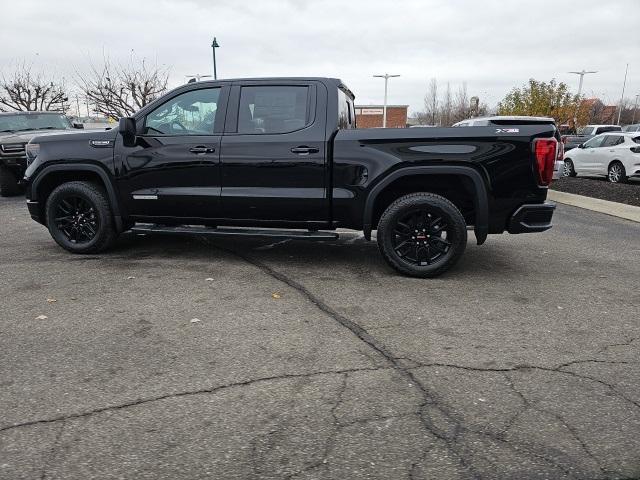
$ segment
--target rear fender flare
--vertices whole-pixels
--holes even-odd
[[[430,175],[443,174],[464,176],[470,179],[474,185],[475,193],[474,199],[475,215],[475,223],[474,230],[478,245],[484,244],[487,236],[489,228],[488,224],[489,220],[488,194],[486,185],[480,173],[472,167],[458,166],[417,166],[415,167],[406,167],[395,171],[391,173],[373,187],[369,193],[366,200],[364,211],[363,229],[364,235],[367,240],[371,239],[374,206],[377,196],[390,184],[394,181],[405,176],[416,175]]]

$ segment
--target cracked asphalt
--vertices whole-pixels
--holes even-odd
[[[383,264],[375,243],[349,232],[336,243],[315,243],[123,235],[114,251],[98,256],[72,256],[56,246],[45,229],[29,219],[23,199],[0,199],[0,479],[282,479],[631,479],[640,477],[640,225],[568,206],[558,206],[553,230],[542,235],[492,236],[479,248],[472,237],[465,255],[454,271],[437,280],[400,277]]]

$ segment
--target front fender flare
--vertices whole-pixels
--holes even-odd
[[[117,231],[121,232],[123,228],[123,224],[116,191],[112,179],[104,169],[92,164],[85,164],[76,163],[72,164],[60,164],[47,166],[37,174],[31,185],[31,201],[38,201],[37,194],[39,185],[50,173],[61,171],[84,172],[91,172],[96,174],[101,178],[107,193],[112,210]]]
[[[477,239],[477,244],[480,245],[484,243],[488,234],[489,228],[489,212],[487,187],[480,173],[472,167],[460,166],[416,166],[414,167],[406,167],[392,172],[374,186],[370,191],[367,197],[364,210],[363,229],[364,235],[367,240],[371,239],[374,206],[376,198],[389,184],[398,179],[405,176],[416,175],[430,175],[441,174],[465,176],[471,180],[475,189],[474,203],[475,211],[475,219],[474,232]]]

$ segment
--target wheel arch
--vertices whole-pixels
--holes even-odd
[[[93,181],[101,185],[106,191],[113,214],[117,232],[121,232],[123,227],[122,217],[119,205],[118,198],[112,178],[104,169],[96,165],[90,164],[60,164],[45,167],[36,177],[33,181],[30,187],[30,199],[40,203],[40,208],[44,210],[44,205],[48,196],[54,188],[64,183],[72,181]]]
[[[371,189],[367,196],[365,203],[363,223],[364,237],[370,240],[373,227],[375,206],[377,198],[394,182],[405,177],[427,175],[451,175],[465,178],[471,181],[474,189],[473,201],[475,213],[474,230],[478,245],[484,243],[488,234],[489,226],[489,211],[487,186],[481,174],[471,166],[427,166],[405,167],[395,171],[387,175]]]

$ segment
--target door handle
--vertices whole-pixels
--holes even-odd
[[[305,146],[304,145],[302,146],[295,147],[290,149],[290,151],[295,154],[302,155],[307,155],[311,153],[318,153],[319,149],[318,148]]]
[[[215,148],[211,147],[201,146],[196,146],[189,149],[190,152],[196,154],[200,154],[213,153],[215,152]]]

